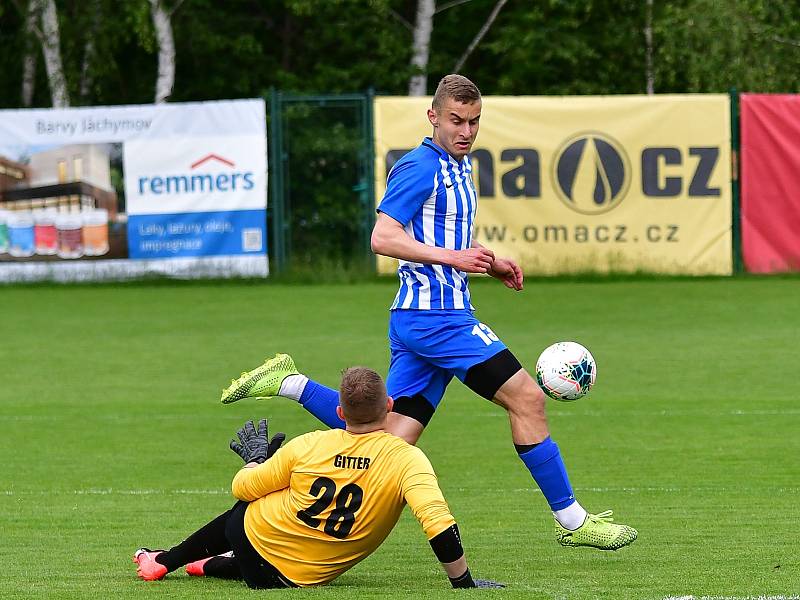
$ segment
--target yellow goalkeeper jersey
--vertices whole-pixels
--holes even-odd
[[[382,431],[360,434],[334,429],[307,433],[291,440],[267,461],[255,467],[241,469],[233,479],[232,490],[235,497],[249,502],[244,521],[246,535],[255,549],[291,581],[301,586],[325,585],[366,557],[380,545],[395,525],[406,503],[410,506],[429,540],[455,523],[438,485],[432,466],[422,451],[397,437]]]

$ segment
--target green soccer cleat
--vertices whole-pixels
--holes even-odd
[[[612,511],[608,510],[598,514],[588,514],[583,524],[576,530],[564,529],[556,519],[555,528],[557,541],[563,546],[577,547],[582,546],[587,546],[605,550],[616,550],[632,543],[637,537],[637,531],[630,526],[613,523]]]
[[[289,375],[298,374],[293,360],[288,354],[276,354],[275,357],[265,360],[264,364],[255,369],[244,373],[237,379],[232,381],[230,386],[222,391],[221,402],[227,404],[245,398],[252,398],[259,399],[272,397],[278,395],[282,381]]]

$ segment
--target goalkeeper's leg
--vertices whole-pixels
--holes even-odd
[[[142,548],[135,553],[134,560],[138,565],[137,572],[141,578],[149,581],[161,579],[168,573],[188,564],[202,562],[195,567],[201,568],[204,574],[211,575],[209,564],[214,575],[219,577],[244,579],[249,587],[259,589],[297,587],[294,583],[285,578],[277,569],[261,557],[248,540],[245,532],[244,519],[248,503],[239,500],[233,507],[204,526],[178,545],[166,551],[152,551]],[[233,556],[229,557],[216,556],[233,550]],[[236,577],[235,567],[239,570],[239,577]]]
[[[233,508],[220,515],[192,534],[179,544],[166,551],[151,551],[145,548],[138,550],[134,556],[134,560],[137,564],[137,573],[140,578],[149,581],[161,579],[168,573],[190,563],[230,551],[231,547],[226,537],[225,532],[226,523],[237,503]]]
[[[233,580],[242,580],[242,575],[238,559],[230,552],[225,554],[206,558],[187,564],[186,569],[187,574],[193,576],[205,576]]]

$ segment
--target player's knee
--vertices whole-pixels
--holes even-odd
[[[534,403],[539,406],[540,405],[543,411],[546,399],[546,395],[536,382],[531,379],[532,388],[529,393],[530,393]]]
[[[532,378],[526,373],[527,377],[521,377],[514,388],[508,390],[500,404],[504,406],[509,412],[517,416],[525,418],[536,418],[543,419],[545,416],[545,400],[546,396]]]

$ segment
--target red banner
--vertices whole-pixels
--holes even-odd
[[[787,95],[742,94],[740,98],[741,114],[741,208],[742,248],[745,267],[750,272],[761,273],[800,270],[800,95]]]

